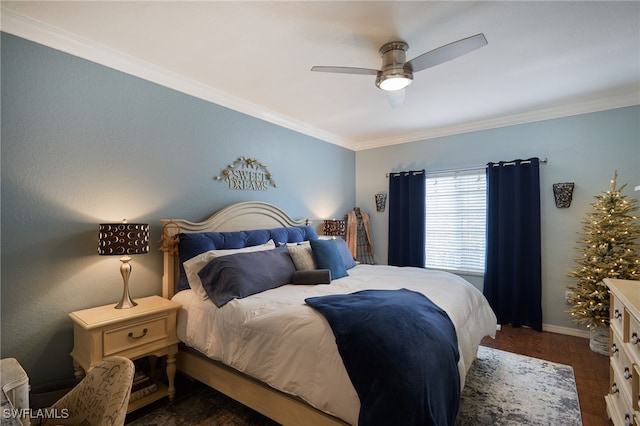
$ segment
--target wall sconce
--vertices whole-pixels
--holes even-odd
[[[376,212],[384,212],[386,207],[386,204],[387,194],[383,193],[379,193],[375,195]]]
[[[559,208],[567,208],[570,206],[572,199],[572,195],[574,188],[575,184],[572,182],[568,182],[566,183],[557,183],[553,184],[553,189],[556,207]]]
[[[130,224],[124,219],[122,223],[104,224],[100,224],[99,231],[99,240],[98,251],[99,255],[121,255],[120,261],[122,262],[120,269],[124,284],[122,300],[114,307],[117,309],[125,309],[134,307],[138,304],[130,298],[129,291],[128,282],[132,267],[129,263],[131,259],[129,255],[149,253],[149,224],[134,223]]]
[[[345,235],[346,225],[346,220],[326,219],[328,220],[324,220],[323,229],[323,234],[327,236],[341,236]]]

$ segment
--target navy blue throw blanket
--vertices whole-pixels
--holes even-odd
[[[344,365],[361,402],[358,424],[362,426],[379,425],[436,425],[441,426],[454,425],[460,403],[460,379],[457,365],[459,358],[456,332],[453,324],[447,314],[424,295],[405,289],[395,290],[365,290],[350,294],[322,296],[305,299],[306,303],[324,315],[332,328]]]

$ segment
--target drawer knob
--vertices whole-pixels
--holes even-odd
[[[144,328],[142,334],[138,336],[134,336],[133,332],[129,332],[128,335],[129,338],[132,339],[138,339],[142,338],[147,335],[148,329],[146,328]]]
[[[634,345],[638,344],[639,340],[638,335],[636,332],[633,332],[631,336],[630,343]]]
[[[614,382],[611,389],[611,393],[614,394],[618,393],[619,391],[619,390],[616,383]]]
[[[627,381],[628,380],[632,378],[632,374],[631,374],[629,369],[627,366],[624,371],[624,377]]]
[[[611,353],[614,354],[620,351],[618,350],[620,349],[618,349],[616,344],[614,343],[611,348]]]
[[[630,416],[629,414],[625,414],[625,417],[624,426],[633,426],[633,422],[632,424]]]
[[[617,309],[615,309],[614,314],[614,318],[617,319],[621,318],[622,317],[622,313]]]

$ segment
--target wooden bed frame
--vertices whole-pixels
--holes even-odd
[[[221,392],[283,425],[347,425],[342,420],[316,409],[300,399],[277,390],[267,385],[217,361],[212,360],[192,350],[181,349],[177,356],[177,370]],[[207,232],[225,232],[242,230],[267,229],[305,225],[309,223],[307,219],[295,220],[291,218],[282,210],[270,204],[262,202],[241,202],[223,208],[202,222],[192,222],[182,219],[161,219],[163,231],[164,268],[162,289],[164,298],[170,298],[175,294],[179,275],[179,257],[176,252],[177,246],[176,236],[180,233]]]

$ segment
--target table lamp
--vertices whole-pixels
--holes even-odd
[[[344,220],[330,219],[326,219],[328,220],[324,220],[323,227],[323,234],[327,236],[333,236],[331,237],[341,236],[345,235],[346,221]]]
[[[129,223],[125,220],[121,223],[116,223],[100,224],[99,231],[99,238],[98,253],[101,255],[120,255],[121,266],[120,270],[124,283],[124,287],[122,299],[115,307],[117,309],[123,309],[132,308],[138,304],[131,299],[129,292],[128,282],[132,269],[129,262],[132,258],[128,255],[149,253],[149,225],[140,223]]]

